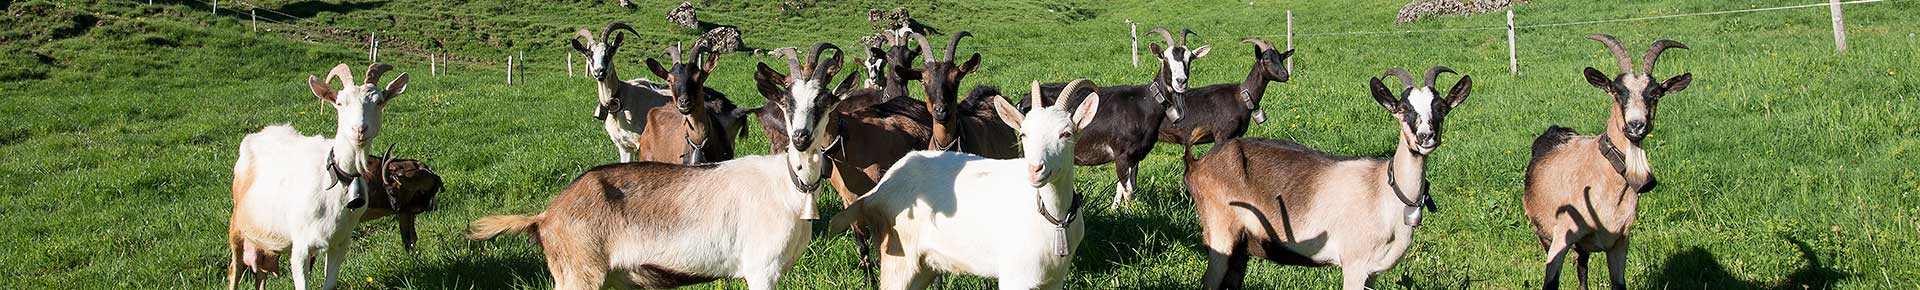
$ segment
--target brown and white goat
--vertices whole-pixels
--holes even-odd
[[[931,133],[927,125],[931,120],[923,102],[898,95],[906,92],[904,79],[892,77],[882,78],[882,88],[853,89],[844,93],[841,101],[832,110],[830,126],[824,131],[802,131],[830,141],[834,144],[827,152],[832,165],[829,178],[844,205],[870,190],[893,163],[909,152],[926,148]],[[795,109],[787,106],[786,84],[794,79],[763,64],[757,68],[755,76],[757,87],[770,104],[759,109],[759,118],[763,120],[779,120]],[[787,124],[760,121],[771,145],[771,152],[783,152],[787,149],[776,144],[793,137]],[[810,73],[800,63],[796,51],[786,47],[775,52],[788,58],[789,72]],[[829,48],[839,50],[830,44],[822,43],[813,48],[817,52]],[[859,142],[838,142],[844,138],[854,139]]]
[[[826,165],[825,148],[830,141],[812,134],[826,129],[832,109],[854,82],[845,80],[837,90],[826,87],[841,64],[843,53],[838,52],[831,58],[808,66],[785,83],[787,101],[776,105],[793,109],[794,114],[785,120],[791,137],[786,153],[748,157],[700,166],[646,162],[607,164],[588,170],[573,181],[542,214],[529,216],[513,215],[491,216],[472,222],[468,239],[488,240],[504,232],[529,232],[543,249],[556,289],[645,288],[676,287],[731,277],[745,279],[750,289],[774,289],[784,272],[792,266],[811,239],[812,220],[818,217],[813,201]]]
[[[1157,139],[1159,129],[1165,121],[1182,122],[1186,107],[1183,95],[1187,93],[1188,75],[1192,61],[1208,55],[1210,45],[1188,50],[1185,37],[1193,32],[1184,29],[1178,41],[1164,28],[1155,28],[1149,32],[1160,34],[1168,46],[1150,43],[1150,48],[1160,60],[1162,65],[1150,83],[1139,85],[1114,86],[1101,88],[1100,120],[1082,132],[1076,144],[1074,163],[1081,166],[1096,166],[1113,162],[1117,179],[1114,198],[1109,208],[1117,208],[1122,204],[1133,200],[1139,163],[1147,157]],[[1071,106],[1078,104],[1091,91],[1081,90],[1068,95],[1060,94],[1065,84],[1047,84],[1042,86],[1041,98],[1064,97],[1057,99],[1044,99],[1049,102],[1062,101]]]
[[[1427,156],[1440,146],[1443,118],[1468,98],[1472,84],[1470,77],[1463,76],[1443,98],[1432,85],[1438,73],[1452,71],[1437,66],[1427,72],[1426,85],[1415,87],[1408,73],[1395,67],[1388,72],[1402,78],[1404,98],[1397,97],[1376,76],[1369,83],[1373,97],[1397,121],[1398,137],[1393,155],[1387,160],[1338,156],[1288,141],[1257,138],[1239,138],[1220,143],[1200,161],[1190,161],[1186,178],[1199,216],[1210,259],[1204,282],[1207,289],[1240,289],[1250,255],[1284,264],[1303,266],[1340,266],[1346,290],[1364,289],[1373,275],[1392,268],[1404,255],[1411,244],[1413,231],[1422,221],[1422,206],[1438,211],[1429,196],[1425,176]]]
[[[684,141],[682,164],[695,164],[731,160],[734,156],[734,138],[744,133],[745,115],[752,110],[741,110],[721,93],[704,85],[717,64],[720,53],[714,52],[705,44],[695,45],[690,57],[682,58],[682,48],[677,45],[666,50],[672,61],[668,66],[664,66],[653,58],[647,58],[645,62],[652,73],[666,81],[669,94],[675,101],[676,113],[683,115],[681,131]],[[653,143],[662,146],[673,146],[668,144]]]
[[[324,251],[324,277],[321,289],[331,289],[336,285],[339,271],[347,253],[352,229],[366,209],[368,185],[367,145],[379,133],[383,111],[387,104],[405,91],[409,78],[403,73],[383,87],[376,86],[381,74],[391,69],[389,65],[375,63],[368,68],[361,84],[354,82],[349,65],[339,64],[332,69],[325,81],[311,75],[307,82],[313,94],[333,107],[338,113],[334,137],[304,136],[288,125],[269,126],[244,138],[239,146],[232,187],[233,208],[227,238],[230,248],[228,288],[235,290],[243,264],[254,274],[256,290],[264,284],[264,273],[278,273],[279,254],[290,252],[295,289],[306,289],[306,273],[316,251]],[[327,83],[338,78],[344,87],[336,90]]]
[[[1266,117],[1260,106],[1269,82],[1287,82],[1291,77],[1283,64],[1293,54],[1293,50],[1279,51],[1264,40],[1250,38],[1242,41],[1254,46],[1254,62],[1247,77],[1243,82],[1211,85],[1190,90],[1184,95],[1186,105],[1190,112],[1181,121],[1163,120],[1160,124],[1158,141],[1181,144],[1186,151],[1191,151],[1191,145],[1216,143],[1244,136],[1251,123],[1265,123]]]
[[[928,150],[965,152],[996,159],[1010,159],[1020,157],[1018,132],[1001,119],[992,105],[995,98],[1004,99],[995,87],[982,85],[974,87],[965,100],[958,99],[961,80],[980,66],[980,54],[974,53],[966,62],[957,64],[955,54],[960,40],[972,34],[966,31],[959,31],[950,36],[944,60],[934,57],[932,48],[923,35],[914,33],[909,36],[920,43],[925,68],[905,75],[917,75],[927,96],[927,108],[933,118],[931,126],[933,133]],[[909,64],[903,69],[911,69]]]
[[[702,87],[702,95],[693,98],[704,98],[704,110],[710,118],[690,118],[678,108],[667,106],[672,98],[672,77],[664,76],[670,83],[662,85],[645,79],[621,80],[613,66],[613,57],[623,44],[625,35],[617,33],[623,31],[637,35],[635,31],[624,23],[614,22],[603,30],[598,41],[590,31],[584,29],[577,31],[577,37],[569,40],[573,48],[587,58],[587,73],[596,80],[598,101],[593,117],[603,121],[621,162],[644,161],[682,163],[692,160],[706,161],[730,159],[733,134],[710,134],[712,127],[720,127],[719,132],[729,132],[744,125],[744,117],[749,110],[741,110],[717,91]],[[699,145],[712,145],[706,150],[691,150]],[[691,127],[710,130],[687,130]],[[723,147],[712,142],[730,144]],[[711,71],[700,71],[701,76]]]
[[[1604,132],[1598,136],[1580,136],[1572,129],[1552,126],[1534,141],[1525,182],[1524,209],[1546,254],[1544,289],[1557,289],[1564,259],[1570,250],[1574,252],[1581,289],[1586,289],[1588,255],[1605,251],[1613,289],[1624,289],[1630,232],[1636,219],[1639,194],[1652,190],[1657,183],[1651,172],[1649,159],[1640,144],[1651,131],[1656,106],[1662,96],[1684,90],[1690,84],[1691,74],[1687,73],[1658,82],[1652,72],[1660,55],[1668,48],[1688,48],[1683,44],[1669,39],[1653,42],[1642,57],[1639,72],[1634,72],[1628,51],[1611,35],[1598,34],[1587,37],[1603,43],[1615,58],[1620,72],[1611,79],[1591,66],[1583,71],[1588,83],[1606,92],[1613,100]]]

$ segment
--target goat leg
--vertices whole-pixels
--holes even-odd
[[[1579,288],[1581,290],[1587,290],[1588,288],[1589,259],[1590,253],[1576,251],[1575,254],[1576,270]]]

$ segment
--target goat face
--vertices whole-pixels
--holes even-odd
[[[1370,86],[1373,97],[1382,106],[1398,121],[1401,142],[1416,154],[1427,155],[1440,146],[1444,120],[1448,113],[1463,102],[1470,93],[1472,84],[1470,76],[1461,77],[1443,99],[1434,88],[1434,79],[1441,73],[1449,73],[1453,71],[1445,67],[1435,67],[1428,70],[1427,77],[1427,84],[1416,87],[1411,83],[1411,77],[1398,68],[1390,69],[1388,75],[1401,75],[1405,87],[1402,91],[1403,98],[1396,97],[1377,76],[1371,79]]]
[[[1281,53],[1275,49],[1266,41],[1255,38],[1249,38],[1241,42],[1254,45],[1254,54],[1257,60],[1253,65],[1254,76],[1250,76],[1249,82],[1285,82],[1290,80],[1290,73],[1284,65],[1287,58],[1295,51],[1291,49]],[[1257,96],[1264,95],[1253,92],[1241,91],[1238,95],[1244,107],[1250,111],[1252,120],[1257,123],[1265,123],[1265,112],[1260,109],[1260,100]]]
[[[691,57],[682,59],[680,46],[670,47],[666,52],[672,59],[673,63],[668,68],[651,57],[645,60],[649,70],[657,76],[665,80],[669,85],[669,90],[677,104],[677,109],[683,114],[694,115],[697,110],[704,109],[706,97],[704,93],[704,84],[717,64],[718,53],[709,52],[710,48],[703,44],[694,47]]]
[[[791,172],[796,178],[796,182],[811,182],[806,184],[796,184],[806,190],[818,185],[819,178],[825,171],[825,149],[837,142],[829,127],[829,123],[842,94],[853,89],[855,78],[845,78],[838,87],[830,89],[826,86],[841,67],[844,52],[828,43],[820,43],[815,46],[808,65],[802,66],[795,51],[788,49],[777,50],[776,54],[785,54],[789,61],[791,76],[779,73],[763,63],[758,64],[755,77],[760,93],[774,106],[784,113],[787,142],[786,156]],[[825,59],[819,57],[827,48],[836,51],[832,57]]]
[[[336,138],[348,141],[356,147],[364,148],[367,142],[377,135],[380,129],[382,112],[388,101],[399,96],[404,91],[409,79],[407,74],[402,74],[382,88],[375,85],[382,73],[392,69],[391,65],[377,63],[370,66],[364,77],[365,83],[355,83],[352,78],[350,68],[345,64],[339,64],[330,73],[325,81],[311,75],[308,80],[309,87],[317,97],[333,106],[337,112]],[[328,84],[337,78],[344,86],[336,91]]]
[[[1040,102],[1041,98],[1038,80],[1033,82],[1033,94],[1029,111],[1022,113],[1004,98],[991,98],[999,117],[1018,132],[1022,141],[1023,158],[1028,164],[1031,185],[1037,188],[1057,181],[1071,183],[1071,173],[1074,169],[1073,159],[1075,142],[1073,136],[1091,123],[1097,112],[1099,101],[1098,87],[1088,80],[1080,79],[1069,83],[1058,98],[1063,100],[1082,86],[1092,87],[1093,91],[1077,108],[1068,108],[1060,101],[1051,106],[1043,106]],[[1055,172],[1068,172],[1059,176],[1065,179],[1055,178]]]
[[[604,84],[619,82],[612,67],[613,63],[612,59],[618,49],[624,43],[624,35],[616,33],[623,30],[631,34],[639,35],[632,28],[621,22],[614,22],[605,27],[597,39],[612,41],[608,42],[596,41],[596,36],[589,30],[585,29],[577,30],[575,38],[569,40],[572,48],[585,57],[587,74],[603,84],[602,89],[608,88]],[[599,96],[600,108],[618,108],[616,94],[603,92]],[[584,44],[580,38],[585,38]]]
[[[1162,63],[1160,71],[1156,74],[1155,85],[1163,89],[1156,101],[1167,108],[1166,113],[1168,117],[1177,122],[1181,120],[1186,108],[1184,100],[1184,95],[1189,86],[1190,65],[1195,60],[1206,56],[1210,51],[1210,46],[1202,46],[1191,50],[1186,46],[1185,39],[1186,35],[1193,34],[1190,30],[1183,30],[1180,40],[1177,44],[1164,28],[1155,28],[1152,32],[1161,34],[1166,40],[1168,46],[1164,47],[1156,43],[1150,43],[1149,48]]]
[[[928,53],[924,69],[920,71],[920,76],[927,98],[927,107],[934,121],[932,126],[935,133],[935,146],[949,144],[957,138],[956,121],[954,115],[958,110],[958,93],[961,81],[966,75],[976,70],[980,62],[980,54],[974,53],[965,63],[955,64],[954,50],[961,39],[971,35],[966,30],[954,33],[949,43],[945,60],[939,60],[930,55],[931,48],[922,48]],[[923,36],[915,34],[914,39],[924,40]],[[921,45],[927,45],[923,40]]]
[[[1603,73],[1592,67],[1586,67],[1583,74],[1590,84],[1608,93],[1612,98],[1615,105],[1610,111],[1609,128],[1620,128],[1622,132],[1631,142],[1638,143],[1648,135],[1652,129],[1655,109],[1660,98],[1667,94],[1684,90],[1690,83],[1690,72],[1659,82],[1651,73],[1661,53],[1668,48],[1687,48],[1684,44],[1670,40],[1662,40],[1654,42],[1643,55],[1640,72],[1633,71],[1629,57],[1618,40],[1609,35],[1597,34],[1588,37],[1603,43],[1612,51],[1620,68],[1620,72],[1610,79]]]

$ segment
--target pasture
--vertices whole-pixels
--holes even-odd
[[[1500,12],[1392,25],[1402,0],[1310,1],[914,1],[800,1],[808,7],[783,11],[779,1],[697,2],[701,21],[740,27],[747,47],[767,49],[826,41],[854,49],[856,38],[870,33],[866,9],[906,6],[918,20],[946,32],[971,31],[959,53],[982,53],[983,65],[962,84],[991,84],[1024,98],[1027,82],[1088,78],[1105,85],[1146,83],[1157,66],[1150,55],[1130,66],[1124,21],[1195,30],[1191,45],[1214,45],[1213,52],[1194,63],[1193,86],[1242,81],[1253,58],[1243,37],[1282,35],[1291,8],[1297,30],[1294,78],[1267,87],[1267,122],[1253,126],[1248,136],[1291,140],[1340,155],[1385,157],[1395,141],[1393,120],[1367,95],[1366,80],[1391,67],[1449,66],[1474,78],[1473,96],[1448,117],[1445,143],[1428,160],[1427,176],[1442,213],[1429,213],[1405,259],[1372,282],[1381,289],[1517,289],[1538,287],[1544,257],[1519,204],[1530,141],[1551,124],[1599,132],[1611,101],[1577,74],[1585,66],[1613,72],[1612,57],[1586,34],[1607,33],[1620,37],[1635,54],[1656,38],[1683,41],[1692,49],[1667,51],[1656,76],[1693,72],[1693,86],[1662,101],[1656,128],[1645,144],[1662,186],[1643,196],[1627,276],[1631,289],[1920,289],[1920,183],[1920,16],[1920,0],[1845,5],[1850,50],[1835,54],[1826,7],[1521,29],[1518,76],[1508,75],[1504,30],[1304,35],[1316,33],[1504,27]],[[623,20],[641,31],[615,57],[621,78],[653,77],[641,62],[673,42],[692,43],[697,31],[670,25],[663,16],[678,1],[637,1],[633,10],[604,1],[251,1],[294,16],[277,18],[306,27],[348,30],[353,33],[308,38],[267,21],[254,33],[247,15],[212,10],[200,1],[33,1],[0,2],[0,152],[0,271],[5,289],[217,288],[224,280],[231,171],[240,137],[267,125],[289,123],[307,134],[332,134],[333,111],[315,100],[303,81],[339,63],[366,66],[365,31],[387,38],[380,59],[413,76],[407,93],[390,104],[375,148],[398,143],[397,156],[428,161],[449,183],[437,210],[421,217],[419,249],[403,251],[392,219],[361,225],[343,272],[344,287],[356,289],[545,289],[551,284],[539,249],[519,235],[480,243],[462,238],[468,222],[485,215],[539,213],[565,184],[588,167],[617,161],[600,122],[592,118],[594,82],[565,75],[566,42],[575,30]],[[1196,289],[1207,264],[1192,203],[1182,190],[1179,145],[1160,144],[1141,167],[1137,204],[1119,211],[1088,205],[1087,232],[1068,286],[1073,289]],[[1537,1],[1515,7],[1521,23],[1557,23],[1807,4],[1810,0]],[[818,237],[781,285],[793,289],[852,289],[864,287],[849,237]],[[1332,288],[1340,283],[1335,268],[1300,268],[1255,261],[1247,279],[1250,289]],[[709,84],[748,108],[760,105],[750,74],[756,61],[778,66],[782,59],[740,53],[724,55]],[[1079,168],[1076,184],[1092,205],[1105,205],[1114,192],[1110,165]],[[522,51],[530,61],[522,84],[504,85],[504,59]],[[736,150],[741,155],[766,154],[768,147],[756,126]],[[991,287],[988,279],[949,276],[945,290]],[[449,53],[455,62],[430,76],[425,51]],[[823,192],[821,214],[836,213],[840,201]],[[724,281],[690,288],[744,288],[744,283]],[[1607,274],[1596,264],[1593,286],[1604,287]],[[1142,50],[1158,36],[1141,35]],[[292,288],[283,277],[269,287]]]

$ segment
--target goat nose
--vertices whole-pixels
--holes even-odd
[[[794,136],[791,140],[793,147],[798,148],[803,148],[806,146],[805,144],[811,141],[811,134],[810,130],[806,129],[802,129],[795,131]]]
[[[1625,130],[1629,135],[1644,136],[1647,132],[1647,126],[1645,122],[1639,121],[1627,122]]]

